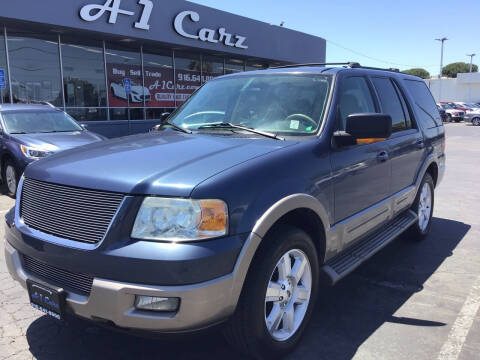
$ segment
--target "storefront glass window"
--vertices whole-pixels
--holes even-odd
[[[63,107],[63,101],[61,91],[60,66],[58,47],[58,37],[54,36],[42,36],[28,33],[13,31],[8,31],[8,44],[13,97],[14,102],[48,102],[56,106]]]
[[[0,25],[0,75],[3,79],[0,79],[0,104],[5,103],[10,103],[9,93],[8,74],[6,58],[5,44],[4,29],[2,25]]]
[[[262,62],[248,61],[247,60],[246,67],[246,71],[262,70],[268,68],[268,64]]]
[[[107,120],[107,108],[98,108],[94,107],[92,108],[66,108],[66,112],[76,120],[79,122],[96,121],[103,121]]]
[[[200,80],[201,76],[201,66],[200,55],[196,55],[176,52],[175,57],[176,83],[177,87],[176,96],[176,106],[182,105],[194,91],[199,88],[201,84]]]
[[[155,119],[155,117],[150,117],[154,113],[147,108],[175,108],[175,91],[173,65],[172,51],[146,48],[144,48],[144,53],[143,57],[144,61],[145,83],[145,87],[149,92],[150,96],[146,98],[146,108],[147,119]]]
[[[229,74],[241,72],[245,71],[244,66],[245,65],[244,60],[236,59],[227,59],[225,65],[225,74]]]
[[[210,56],[204,56],[202,60],[202,84],[216,77],[224,74],[224,62],[223,58]]]
[[[103,46],[101,42],[84,43],[80,43],[68,38],[62,36],[61,41],[63,70],[64,76],[64,86],[66,107],[106,107],[106,101],[105,76],[105,71],[103,55]]]
[[[106,55],[107,62],[106,66],[107,70],[108,98],[110,107],[135,108],[139,107],[143,108],[144,104],[144,99],[147,100],[149,96],[149,91],[143,87],[143,81],[141,67],[141,57],[139,48],[132,49],[115,46],[107,46]],[[109,112],[115,114],[115,118],[111,117],[111,120],[126,120],[130,118],[127,111],[120,111]],[[130,85],[130,93],[124,88],[125,79],[129,79]],[[122,119],[118,118],[122,113],[126,116]]]

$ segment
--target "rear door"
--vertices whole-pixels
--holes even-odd
[[[422,163],[422,160],[425,156],[425,145],[422,132],[415,124],[412,118],[411,112],[405,100],[404,95],[399,86],[393,78],[389,77],[370,77],[378,96],[382,113],[389,114],[392,118],[392,135],[388,141],[389,154],[392,168],[392,174],[390,184],[390,194],[394,195],[409,187],[415,182],[416,176]]]

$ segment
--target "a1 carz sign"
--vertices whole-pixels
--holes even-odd
[[[249,49],[246,43],[247,37],[240,35],[231,33],[224,27],[214,28],[202,27],[195,33],[188,32],[184,27],[185,23],[199,23],[201,19],[201,15],[194,11],[187,10],[179,13],[173,20],[173,26],[176,33],[184,38],[206,42],[212,44],[221,44],[228,47],[232,47],[240,49]],[[85,21],[90,22],[96,21],[106,14],[108,14],[108,23],[115,25],[119,16],[137,16],[135,12],[122,9],[121,4],[121,0],[106,0],[104,4],[88,4],[83,6],[80,10],[80,18]],[[150,30],[150,20],[154,6],[153,0],[137,0],[140,7],[139,21],[133,23],[133,27],[137,29]]]

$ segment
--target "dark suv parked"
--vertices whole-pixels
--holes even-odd
[[[223,323],[227,340],[242,351],[257,358],[278,356],[292,349],[300,339],[318,296],[321,278],[333,285],[406,230],[414,239],[422,239],[430,232],[435,190],[445,171],[444,130],[435,102],[422,79],[392,71],[368,68],[353,63],[338,67],[329,64],[288,67],[224,76],[208,82],[164,123],[161,131],[113,140],[59,153],[30,165],[21,180],[16,206],[6,216],[6,259],[10,274],[28,290],[33,306],[57,318],[74,315],[114,327],[162,332],[186,332]]]

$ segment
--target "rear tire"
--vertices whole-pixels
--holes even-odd
[[[2,178],[4,185],[5,190],[7,195],[13,198],[15,198],[20,177],[19,172],[13,161],[11,159],[7,159],[3,165],[2,172]]]
[[[434,182],[432,176],[428,173],[426,173],[423,179],[417,194],[417,196],[411,208],[411,210],[417,214],[419,218],[417,222],[411,226],[408,232],[408,236],[413,239],[420,241],[426,238],[430,230],[433,216],[434,204]]]
[[[225,326],[224,335],[227,341],[240,352],[257,359],[267,359],[281,357],[292,350],[298,343],[311,316],[317,296],[319,277],[319,264],[316,250],[312,240],[308,234],[297,228],[289,226],[279,226],[265,238],[252,263],[235,313]],[[287,272],[290,265],[291,273]],[[303,268],[301,272],[296,271]],[[295,280],[300,277],[300,281]]]

